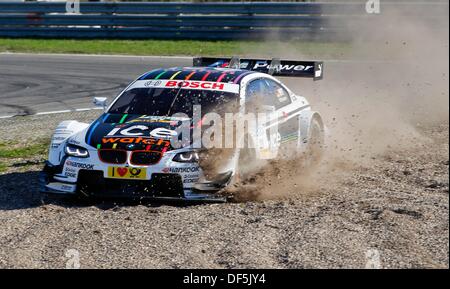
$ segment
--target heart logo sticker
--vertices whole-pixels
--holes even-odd
[[[126,168],[117,168],[117,172],[122,178],[128,171],[128,169]]]

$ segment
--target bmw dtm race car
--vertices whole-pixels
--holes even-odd
[[[142,75],[126,87],[107,107],[107,98],[94,98],[94,103],[104,108],[104,113],[91,124],[70,120],[64,121],[57,126],[50,145],[49,156],[40,178],[42,195],[58,194],[68,196],[189,200],[212,201],[226,201],[225,197],[219,192],[246,174],[245,169],[253,162],[278,158],[284,152],[292,156],[292,150],[312,153],[311,147],[324,141],[324,125],[318,112],[313,111],[305,98],[294,93],[274,76],[304,77],[322,79],[323,62],[225,58],[195,58],[193,67],[155,69]],[[213,173],[202,162],[202,157],[207,149],[196,140],[194,131],[200,127],[200,134],[205,131],[205,115],[211,113],[218,118],[228,112],[243,114],[253,112],[267,114],[263,121],[258,122],[253,133],[231,134],[241,139],[245,138],[243,147],[233,146],[222,149],[212,148],[216,153],[213,157],[215,161]],[[180,127],[184,127],[185,134],[190,136],[180,139]]]

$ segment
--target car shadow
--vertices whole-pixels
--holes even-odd
[[[0,210],[13,210],[35,208],[46,204],[50,204],[68,208],[81,207],[87,207],[94,206],[103,210],[112,210],[119,207],[143,205],[150,207],[158,207],[164,205],[179,207],[184,207],[202,204],[200,202],[190,203],[179,201],[162,201],[134,200],[112,199],[97,199],[81,200],[74,198],[59,198],[55,197],[48,199],[43,204],[39,190],[39,182],[38,184],[39,171],[30,171],[28,172],[17,172],[0,175]]]
[[[21,172],[9,173],[0,175],[0,210],[9,210],[33,208],[41,205],[40,198],[38,191],[38,176],[39,172],[35,171],[31,171],[29,172]]]

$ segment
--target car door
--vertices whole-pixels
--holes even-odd
[[[245,98],[246,99],[245,108],[246,114],[253,113],[258,120],[257,122],[258,126],[254,141],[257,156],[262,159],[271,159],[276,157],[280,140],[280,135],[276,126],[277,116],[277,106],[272,96],[267,93],[267,85],[264,78],[253,79],[247,86]],[[262,122],[259,113],[263,113],[267,116]]]
[[[285,87],[275,80],[268,78],[263,78],[263,90],[265,94],[265,103],[274,107],[276,113],[279,138],[279,144],[287,144],[292,143],[294,147],[299,136],[299,121],[298,116],[301,110],[298,102],[292,101],[291,95]],[[290,146],[283,146],[282,150],[286,150],[290,149]],[[291,152],[287,151],[283,153],[289,154]]]

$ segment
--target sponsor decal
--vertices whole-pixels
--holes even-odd
[[[56,128],[55,130],[55,134],[71,134],[74,132],[71,130]]]
[[[308,71],[315,68],[314,67],[313,65],[302,65],[290,64],[286,64],[284,65],[278,65],[274,68],[279,70],[280,71]],[[262,61],[256,61],[256,62],[253,67],[253,70],[259,70],[263,68],[267,68],[268,69],[272,68],[269,63],[269,62],[264,60]]]
[[[66,165],[65,170],[65,175],[66,177],[75,178],[77,177],[77,170],[75,168],[67,167]]]
[[[182,80],[180,81],[176,80],[166,81],[165,87],[172,87],[193,88],[209,89],[216,90],[222,90],[224,89],[225,83],[212,82],[200,81],[188,81]]]
[[[318,64],[317,67],[317,71],[316,69],[314,77],[318,78],[322,76],[322,66],[323,66],[322,64]]]
[[[70,166],[75,168],[89,170],[93,170],[94,166],[94,164],[88,164],[76,162],[69,160],[66,161],[66,166]]]
[[[61,185],[60,189],[64,191],[71,191],[73,190],[73,186],[67,185]]]
[[[168,139],[169,138],[177,136],[178,133],[176,131],[163,128],[156,128],[150,132],[150,136],[152,136],[156,138]]]
[[[197,183],[200,177],[199,174],[183,174],[183,183]]]
[[[80,145],[81,143],[82,142],[73,139],[69,139],[68,142],[69,144]]]
[[[142,116],[135,119],[129,121],[126,123],[137,123],[135,122],[144,123],[163,123],[168,124],[171,126],[177,126],[182,119],[175,119],[156,117],[146,116]]]
[[[198,178],[201,176],[198,174],[184,174],[183,177],[186,178]]]
[[[165,173],[191,173],[198,172],[200,168],[197,166],[193,166],[191,167],[172,167],[164,168],[162,171]]]
[[[117,127],[111,130],[107,135],[108,136],[121,136],[119,135],[126,136],[135,137],[140,136],[144,136],[144,132],[149,130],[150,128],[148,126],[144,125],[133,125],[123,129],[119,127]],[[161,128],[156,128],[150,131],[149,136],[156,138],[163,139],[169,139],[173,137],[177,136],[178,133],[174,130],[172,130],[160,127]]]
[[[136,179],[145,179],[146,177],[146,169],[144,168],[139,168],[119,167],[108,167],[108,177],[111,178],[115,178]]]
[[[65,192],[72,193],[75,191],[76,187],[77,186],[69,184],[53,183],[49,183],[49,184],[45,186],[53,190]]]
[[[239,93],[239,84],[228,83],[222,82],[200,81],[190,80],[141,80],[136,82],[128,89],[152,87],[157,88],[166,88],[170,89],[175,88],[191,89],[206,90],[212,90],[229,92],[234,93]]]
[[[118,167],[117,169],[116,167],[117,174],[122,177],[126,175],[129,172],[131,176],[136,176],[140,174],[142,170],[138,168],[132,168],[122,167]]]
[[[66,137],[64,136],[54,136],[52,139],[52,141],[61,141],[66,139]]]
[[[149,80],[148,82],[147,80],[144,84],[144,86],[149,87],[156,87],[161,86],[162,82],[161,80]]]
[[[105,144],[111,143],[112,144],[118,143],[127,144],[136,144],[153,145],[166,147],[170,146],[170,141],[159,139],[140,137],[105,137],[102,139],[102,143]]]
[[[197,183],[199,179],[200,178],[184,178],[183,181],[183,183],[187,184],[190,183]]]
[[[76,175],[78,174],[74,173],[65,172],[65,176],[71,178],[75,178],[78,176]]]

